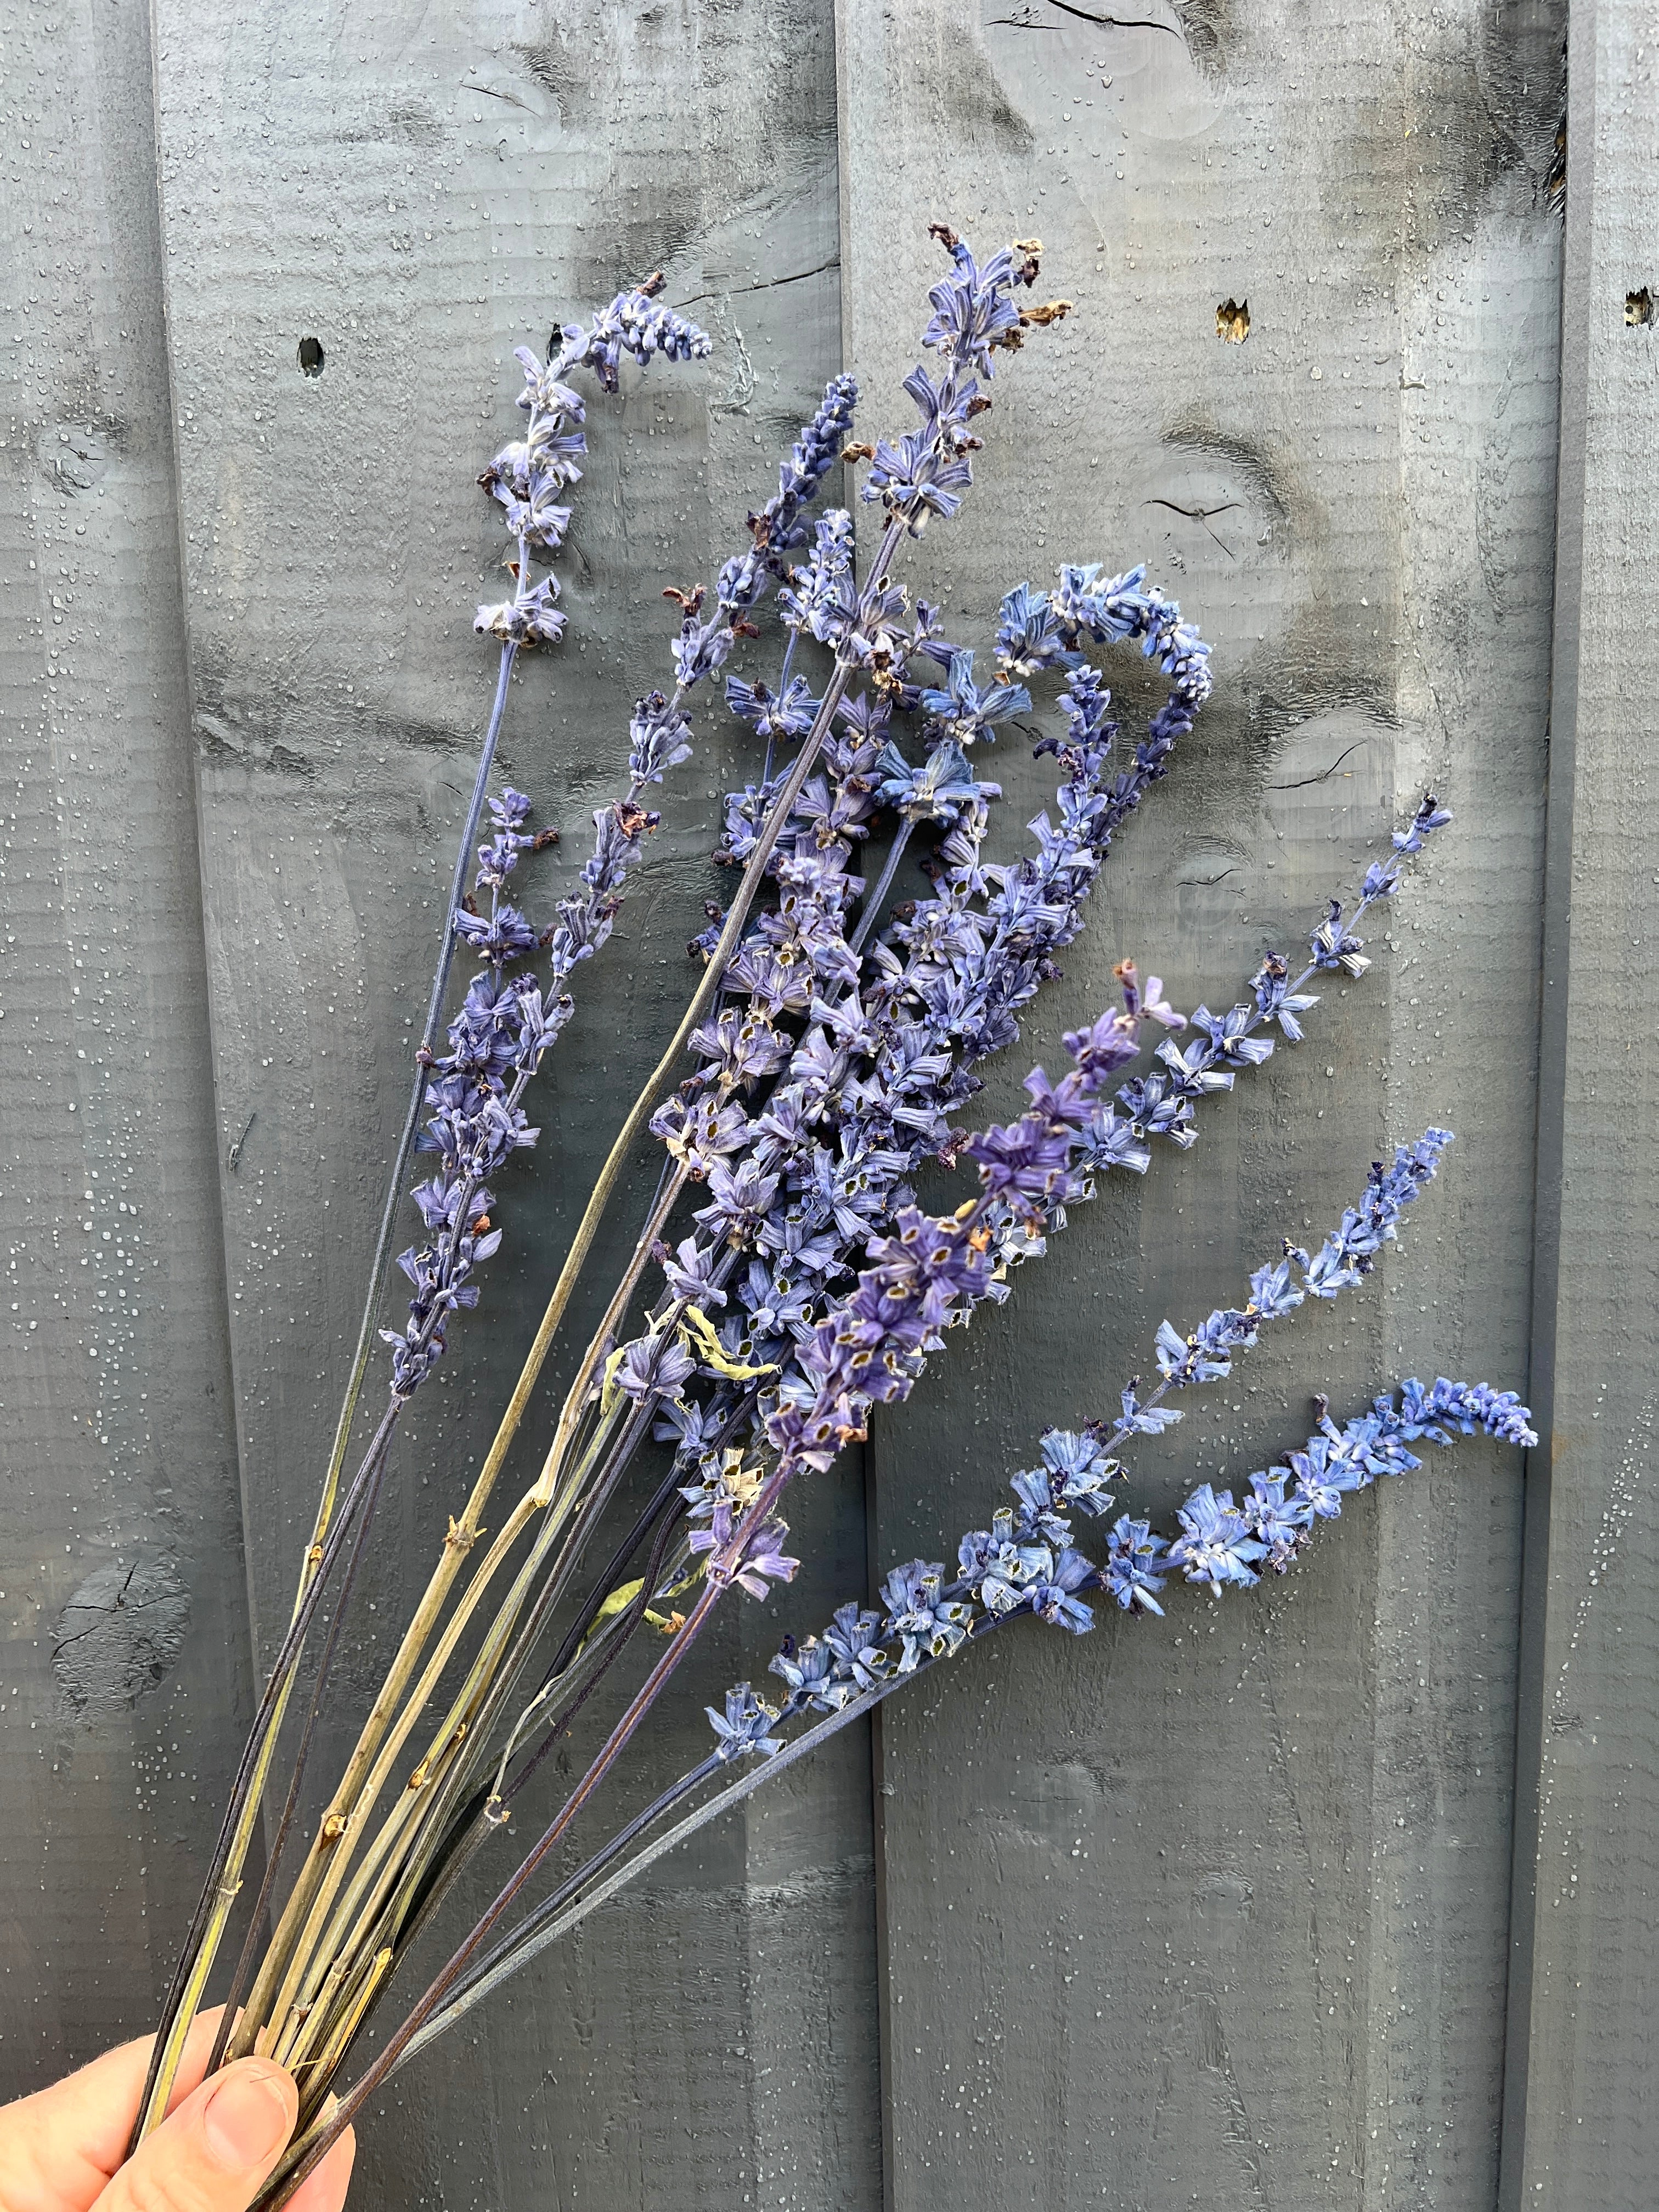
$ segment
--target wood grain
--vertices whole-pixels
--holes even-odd
[[[1645,2084],[1656,2015],[1652,1978],[1659,1803],[1654,1733],[1659,1650],[1650,1594],[1656,1546],[1648,1507],[1656,1398],[1647,1332],[1659,1245],[1647,1139],[1659,1075],[1653,1028],[1655,874],[1646,714],[1658,673],[1652,480],[1659,454],[1659,336],[1643,317],[1651,291],[1658,202],[1651,22],[1640,7],[1596,3],[1572,11],[1555,641],[1552,693],[1533,1382],[1545,1447],[1532,1456],[1528,1486],[1503,2206],[1642,2205],[1652,2201],[1656,2122]]]
[[[161,316],[149,40],[143,9],[75,5],[0,10],[7,111],[1,209],[7,342],[0,362],[0,708],[5,734],[0,836],[0,1212],[6,1290],[0,1296],[0,2100],[143,2029],[166,1982],[250,1700],[249,1651],[223,1279],[167,373]]]
[[[1180,1003],[1236,994],[1265,943],[1290,951],[1429,781],[1459,815],[1371,947],[1376,967],[1316,1011],[1305,1042],[1202,1115],[1191,1154],[1103,1193],[912,1401],[803,1502],[793,1589],[726,1623],[636,1777],[641,1794],[702,1747],[700,1705],[875,1574],[982,1521],[1039,1432],[1110,1407],[1152,1328],[1236,1295],[1281,1235],[1322,1231],[1386,1145],[1448,1121],[1460,1141],[1378,1278],[1334,1310],[1298,1316],[1149,1451],[1125,1502],[1245,1477],[1309,1427],[1310,1393],[1342,1413],[1405,1371],[1527,1386],[1547,1434],[1524,1487],[1516,1462],[1483,1445],[1366,1497],[1290,1580],[1218,1608],[1178,1593],[1166,1622],[1103,1622],[1080,1644],[1025,1631],[887,1708],[599,1916],[441,2057],[399,2079],[363,2134],[363,2203],[912,2211],[1231,2206],[1643,2209],[1651,2203],[1655,1635],[1644,1484],[1654,1421],[1650,704],[1657,324],[1651,27],[1633,0],[0,0],[8,107],[0,641],[0,2095],[143,2026],[170,1966],[241,1724],[284,1617],[407,1076],[491,668],[470,629],[503,542],[472,479],[509,432],[512,348],[658,264],[718,341],[598,402],[565,565],[568,645],[516,678],[502,769],[565,834],[528,887],[550,911],[582,860],[587,817],[617,787],[628,703],[666,670],[665,585],[706,577],[841,364],[866,390],[861,435],[905,423],[932,221],[1045,240],[1044,283],[1076,309],[1009,362],[962,517],[907,552],[906,576],[987,645],[1008,585],[1066,561],[1142,559],[1215,646],[1216,696],[1172,776],[1128,826],[1090,921],[984,1110],[1101,1001],[1128,952]],[[366,1695],[551,1283],[564,1234],[685,981],[718,794],[752,764],[705,709],[696,754],[543,1085],[547,1146],[503,1192],[509,1238],[441,1377],[416,1408],[343,1660],[343,1686]],[[988,769],[1006,789],[1005,852],[1054,778],[1012,743]],[[1131,712],[1152,696],[1138,666],[1115,681]]]
[[[1541,12],[1185,10],[1157,28],[1091,25],[1075,10],[846,3],[841,21],[852,350],[892,387],[915,343],[889,304],[933,274],[932,217],[984,244],[1039,234],[1048,289],[1079,303],[1000,373],[973,502],[927,550],[957,634],[988,641],[1000,592],[1065,560],[1146,561],[1215,647],[1216,697],[1176,768],[1126,833],[1064,981],[1007,1073],[1054,1052],[1061,1023],[1104,1002],[1112,959],[1129,952],[1164,975],[1176,1004],[1231,1002],[1265,942],[1291,950],[1321,899],[1347,891],[1401,809],[1431,779],[1462,819],[1401,902],[1371,975],[1327,994],[1306,1042],[1205,1111],[1197,1147],[1103,1194],[876,1444],[880,1557],[945,1556],[1049,1424],[1109,1411],[1163,1313],[1184,1324],[1242,1291],[1248,1267],[1333,1222],[1382,1146],[1441,1120],[1461,1132],[1445,1175],[1373,1285],[1335,1311],[1299,1316],[1137,1466],[1135,1496],[1164,1508],[1195,1478],[1239,1479],[1307,1431],[1312,1389],[1352,1410],[1400,1372],[1525,1376],[1559,237],[1545,186],[1559,100],[1559,18]],[[1521,1507],[1518,1464],[1473,1447],[1353,1510],[1285,1584],[1213,1609],[1188,1593],[1167,1623],[1109,1621],[1082,1645],[1025,1634],[883,1710],[880,1765],[890,2203],[902,2212],[970,2203],[1072,2206],[1489,2204],[1496,2183]],[[1050,780],[1008,753],[1008,844]],[[1252,319],[1242,344],[1217,335],[1230,299]]]

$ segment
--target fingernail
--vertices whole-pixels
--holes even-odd
[[[291,2109],[283,2075],[274,2071],[240,2069],[229,2075],[210,2100],[204,2116],[204,2130],[210,2154],[228,2172],[242,2172],[267,2165],[288,2139],[291,2125]]]

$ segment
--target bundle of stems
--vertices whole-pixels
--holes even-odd
[[[931,338],[944,367],[917,432],[884,449],[869,480],[885,512],[878,548],[862,585],[854,579],[849,519],[826,517],[789,601],[789,642],[776,692],[731,682],[727,696],[767,743],[766,769],[741,831],[741,875],[696,991],[602,1168],[507,1407],[265,1944],[257,1957],[351,1589],[362,1558],[403,1410],[444,1350],[449,1316],[478,1296],[469,1278],[498,1243],[487,1178],[532,1136],[520,1101],[571,1009],[564,980],[603,944],[655,817],[640,801],[690,751],[686,699],[756,628],[750,616],[811,535],[801,520],[851,428],[852,380],[836,378],[782,470],[779,492],[750,522],[750,545],[722,568],[708,618],[702,591],[683,595],[673,689],[638,701],[630,720],[628,789],[595,817],[594,851],[551,930],[538,933],[501,894],[525,848],[527,802],[509,790],[491,804],[494,835],[477,856],[487,914],[465,887],[517,654],[556,642],[563,626],[550,561],[570,521],[557,495],[579,478],[585,404],[568,380],[586,369],[614,392],[622,359],[695,361],[709,350],[706,335],[659,303],[660,277],[621,294],[586,326],[568,325],[550,362],[525,353],[526,427],[482,477],[516,541],[512,599],[479,611],[477,628],[500,639],[501,663],[356,1351],[294,1605],[237,1771],[212,1864],[166,2006],[137,2134],[158,2121],[240,1886],[308,1635],[334,1576],[339,1586],[252,1929],[215,2061],[258,2045],[295,2067],[313,2108],[385,1976],[465,1795],[492,1754],[486,1749],[623,1474],[686,1369],[672,1329],[689,1311],[707,1330],[709,1375],[738,1370],[694,1301],[674,1297],[653,1319],[657,1350],[629,1389],[594,1391],[595,1376],[678,1200],[722,1154],[681,1142],[560,1413],[541,1473],[475,1562],[483,1516],[634,1141],[674,1077],[688,1039],[732,990],[748,918],[856,673],[894,691],[914,652],[939,644],[928,610],[912,614],[886,574],[899,542],[959,503],[993,354],[1064,309],[1012,304],[1037,274],[1034,252],[997,255],[982,272],[952,239],[952,277],[937,289]],[[416,1285],[409,1327],[394,1340],[391,1389],[355,1473],[346,1480],[348,1447],[374,1345],[404,1177],[424,1109],[441,1172],[416,1194],[430,1238],[400,1261]],[[374,1810],[485,1596],[522,1545],[524,1551],[424,1755],[378,1824]],[[617,1616],[553,1671],[568,1702],[597,1678],[635,1622]],[[465,943],[483,961],[441,1060],[436,1050],[455,951]],[[819,696],[790,667],[803,635],[831,648]],[[549,955],[550,986],[509,979],[508,969],[534,951]],[[726,1420],[736,1435],[758,1403],[753,1389]],[[837,804],[862,786],[854,768],[835,777]],[[772,773],[779,744],[798,745],[787,773]],[[1018,712],[1027,696],[1004,683],[1002,703]],[[944,799],[914,817],[950,819]],[[550,1723],[557,1711],[546,1687],[538,1705]]]
[[[1045,1492],[1035,1474],[962,1575],[915,1562],[775,1663],[789,1695],[773,1707],[740,1684],[707,1757],[532,1903],[538,1874],[598,1795],[726,1594],[763,1594],[797,1566],[775,1510],[789,1485],[865,1434],[872,1406],[905,1396],[951,1325],[999,1301],[1103,1172],[1147,1166],[1154,1139],[1197,1135],[1195,1109],[1294,1039],[1316,974],[1368,965],[1353,925],[1447,817],[1431,798],[1359,893],[1321,918],[1303,973],[1270,953],[1225,1016],[1194,1014],[1191,1039],[1130,1076],[1146,1023],[1187,1028],[1154,979],[1119,968],[1123,1004],[1066,1041],[1074,1065],[1013,1123],[969,1136],[952,1120],[1077,932],[1115,831],[1167,771],[1210,688],[1206,648],[1141,572],[1067,566],[1048,591],[1020,585],[1003,602],[990,682],[893,576],[899,551],[951,518],[970,484],[994,362],[1070,304],[1018,304],[1038,273],[1035,243],[982,265],[946,230],[923,344],[934,356],[905,380],[918,425],[895,438],[848,445],[856,388],[834,380],[711,594],[673,592],[675,682],[635,703],[623,795],[596,815],[580,884],[544,932],[504,896],[524,857],[547,842],[519,792],[489,795],[514,656],[557,641],[556,580],[585,404],[568,380],[580,370],[615,391],[622,359],[695,361],[708,340],[663,305],[659,279],[621,294],[546,362],[525,352],[524,437],[482,479],[517,544],[512,599],[477,611],[501,646],[499,677],[348,1386],[290,1621],[270,1673],[163,2017],[137,2135],[162,2112],[241,1881],[306,1644],[333,1594],[311,1693],[212,2062],[265,2053],[301,2083],[302,2128],[264,2200],[283,2201],[390,2073],[603,1897],[755,1784],[728,1772],[742,1753],[781,1766],[939,1658],[1020,1613],[1085,1626],[1085,1587],[1148,1605],[1162,1582],[1146,1523],[1120,1523],[1105,1566],[1070,1547],[1060,1504],[1103,1496],[1109,1446],[1173,1419],[1166,1389],[1224,1369],[1269,1308],[1252,1304],[1187,1342]],[[728,798],[718,857],[735,872],[695,945],[704,968],[660,1059],[624,1116],[470,1492],[302,1854],[293,1863],[303,1778],[403,1409],[446,1351],[501,1236],[490,1182],[535,1135],[522,1102],[570,1011],[571,972],[607,937],[657,816],[641,803],[690,749],[687,701],[745,640],[775,585],[787,635],[772,684],[731,675],[725,701],[764,747],[758,778]],[[343,2092],[347,2057],[401,1964],[581,1711],[617,1682],[629,1684],[598,1750],[464,1939]],[[535,1475],[485,1544],[488,1506],[634,1144],[648,1124],[665,1158],[625,1263],[551,1422]],[[976,776],[969,750],[1033,708],[1029,683],[1062,678],[1060,734],[1040,738],[1062,780],[1023,858],[993,861],[986,845],[998,787]],[[414,1196],[425,1232],[398,1261],[414,1289],[368,1448],[345,1476],[412,1150],[438,1155]],[[1127,757],[1087,648],[1133,643],[1169,689]],[[1164,1548],[1190,1579],[1251,1580],[1268,1547],[1244,1511],[1236,1528],[1199,1502],[1197,1552]],[[850,515],[805,514],[836,463],[866,467],[861,496],[881,518],[867,561],[857,562]],[[1363,1210],[1312,1293],[1362,1273],[1391,1234]],[[932,1217],[914,1203],[924,1164],[972,1164],[977,1191]],[[617,1537],[614,1521],[640,1452],[655,1439],[674,1463]],[[1325,1509],[1278,1496],[1282,1565]],[[478,962],[440,1055],[455,950]],[[932,889],[893,902],[920,838]],[[772,1729],[811,1709],[823,1716],[784,1750]],[[663,1640],[643,1671],[623,1664],[642,1632]],[[886,837],[871,879],[853,872],[860,847]],[[706,1802],[664,1835],[660,1824],[701,1791]]]

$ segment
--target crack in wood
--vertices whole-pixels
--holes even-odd
[[[1056,9],[1059,12],[1095,27],[1123,28],[1149,28],[1164,33],[1186,44],[1183,31],[1158,19],[1125,19],[1091,11],[1073,4],[1073,0],[1045,0],[1045,3]],[[1029,5],[1022,15],[990,19],[989,27],[998,26],[1024,29],[1056,31],[1062,27],[1038,21]]]
[[[1239,502],[1229,502],[1212,507],[1186,507],[1163,496],[1154,495],[1142,503],[1161,506],[1176,514],[1200,522],[1212,539],[1229,558],[1236,562],[1237,556],[1209,524],[1209,517],[1236,510]]]
[[[679,303],[682,308],[711,300],[733,298],[799,283],[837,269],[841,266],[840,255],[836,255],[812,268],[749,285],[693,295]]]
[[[1361,750],[1370,739],[1360,739],[1351,745],[1327,769],[1312,776],[1292,782],[1272,784],[1266,788],[1274,791],[1289,791],[1309,787],[1329,779],[1352,754]]]
[[[243,1146],[257,1116],[257,1109],[251,1111],[240,1133],[228,1148],[227,1155],[227,1166],[228,1170],[234,1171],[238,1165]]]
[[[514,94],[484,85],[463,82],[462,88],[470,93],[494,98],[515,106],[527,113],[534,115],[536,112],[526,102]]]
[[[71,1645],[105,1626],[117,1610],[125,1607],[127,1592],[137,1571],[135,1567],[128,1569],[125,1578],[109,1605],[84,1607],[72,1606],[65,1610],[91,1610],[97,1617],[84,1629],[55,1642],[53,1649],[54,1661]],[[134,1610],[142,1609],[143,1604],[156,1602],[156,1599],[141,1600]]]

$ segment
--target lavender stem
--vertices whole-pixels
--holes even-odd
[[[908,817],[897,826],[878,882],[866,897],[864,910],[848,942],[849,951],[855,955],[860,952],[879,915],[915,825]]]

